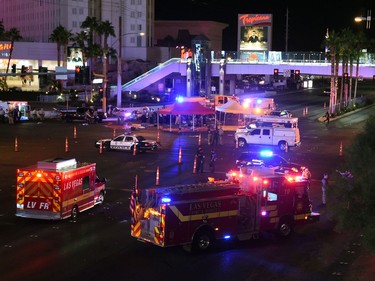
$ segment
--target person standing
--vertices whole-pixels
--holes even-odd
[[[214,146],[218,145],[219,139],[219,131],[218,127],[216,127],[213,133],[213,138],[212,145],[216,145]]]
[[[0,121],[1,123],[5,123],[5,112],[3,108],[1,106],[0,109]]]
[[[204,155],[203,149],[200,145],[199,147],[196,154],[197,164],[197,173],[203,173],[204,165],[204,160],[205,156]]]
[[[214,173],[215,171],[215,163],[217,159],[217,157],[216,153],[214,149],[212,149],[211,152],[210,164],[211,172]]]
[[[308,188],[310,188],[311,178],[312,177],[311,173],[308,168],[305,168],[302,173],[302,177],[307,180],[308,184]]]
[[[219,138],[219,144],[222,145],[223,145],[223,139],[224,131],[221,125],[220,125],[218,130]]]
[[[325,119],[326,117],[325,121],[328,125],[330,121],[330,115],[328,111],[327,111],[325,115]]]
[[[321,179],[322,185],[322,203],[324,207],[326,204],[326,194],[328,187],[328,175],[326,172],[323,176],[322,181]]]
[[[212,143],[213,138],[212,133],[212,131],[210,127],[208,127],[208,138],[207,136],[208,145],[211,145]]]

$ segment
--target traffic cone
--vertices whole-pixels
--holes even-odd
[[[306,115],[306,110],[307,109],[303,108],[303,117],[307,116]]]
[[[343,148],[342,142],[340,142],[339,153],[340,158],[342,156],[342,152]]]
[[[99,146],[99,153],[102,154],[103,149],[103,145],[101,140]]]
[[[288,153],[288,148],[289,150],[288,146],[288,143],[286,142],[285,152]]]
[[[305,115],[308,115],[308,107],[305,107]]]
[[[324,102],[324,109],[326,109],[326,102]]]
[[[74,126],[73,135],[74,139],[77,139],[77,135],[76,126]]]
[[[198,146],[202,145],[201,144],[201,134],[200,132],[198,139]]]
[[[182,149],[180,146],[179,151],[178,160],[178,164],[182,164]]]
[[[194,160],[193,173],[197,173],[197,156],[195,156]]]
[[[16,152],[20,151],[18,149],[18,140],[16,136],[15,138],[15,146],[14,151]]]
[[[66,153],[69,152],[69,146],[68,141],[68,137],[66,137],[65,146],[65,151]]]
[[[238,138],[236,138],[236,148],[237,150],[239,146],[238,142]]]
[[[157,135],[157,143],[160,144],[160,131],[158,128]]]
[[[115,138],[116,134],[116,129],[113,129],[113,138]]]
[[[156,185],[159,185],[159,166],[157,166],[156,175]]]
[[[135,143],[134,142],[133,149],[133,156],[137,155],[136,154],[136,152],[137,148]]]

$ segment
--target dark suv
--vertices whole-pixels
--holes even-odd
[[[236,165],[238,168],[245,167],[259,167],[274,168],[274,172],[284,174],[284,173],[295,174],[301,175],[305,167],[299,164],[290,162],[281,156],[276,154],[269,150],[263,150],[258,152],[246,151],[248,152],[242,152],[236,161]]]

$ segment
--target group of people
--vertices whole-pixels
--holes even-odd
[[[34,121],[43,121],[45,117],[45,113],[43,108],[35,108],[30,112],[31,116],[31,120]]]
[[[0,108],[0,122],[3,123],[8,123],[11,125],[20,121],[21,119],[22,114],[17,105],[13,108],[5,109],[1,107]]]
[[[205,155],[202,146],[199,146],[197,152],[195,156],[196,158],[196,172],[199,173],[203,173],[204,171]],[[215,163],[217,159],[217,157],[216,153],[214,149],[211,149],[209,166],[210,168],[210,172],[213,173],[215,172]]]
[[[222,145],[223,143],[223,136],[224,132],[221,126],[216,126],[215,129],[211,129],[211,127],[208,127],[207,134],[208,132],[207,142],[208,140],[208,145],[212,146],[213,145],[218,145],[218,144]]]

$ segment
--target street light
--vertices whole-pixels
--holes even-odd
[[[358,22],[366,21],[366,29],[370,29],[371,27],[371,22],[372,18],[371,14],[371,10],[367,10],[367,17],[365,17],[359,16],[354,18],[354,21],[360,23]]]
[[[122,37],[128,35],[132,34],[136,34],[143,37],[144,33],[143,32],[139,33],[134,33],[134,32],[122,34],[122,27],[121,29],[122,24],[121,15],[119,18],[119,34],[118,43],[119,41],[118,48],[117,68],[117,107],[121,107],[122,101]],[[113,46],[117,41],[116,41],[111,45]]]

